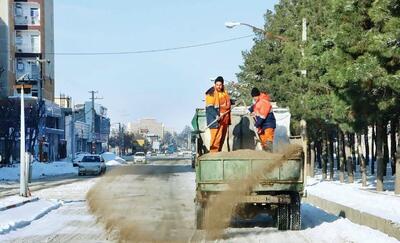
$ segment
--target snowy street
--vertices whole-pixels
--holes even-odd
[[[164,241],[193,242],[205,240],[205,232],[194,230],[194,211],[195,175],[188,161],[159,161],[149,165],[142,165],[122,166],[114,169],[105,176],[96,178],[83,177],[78,180],[66,179],[70,183],[35,191],[34,196],[40,197],[40,201],[28,203],[22,206],[0,212],[0,229],[4,224],[3,220],[10,214],[15,218],[21,217],[25,214],[32,214],[36,207],[50,208],[26,223],[4,229],[0,235],[0,242],[78,242],[139,241]],[[348,220],[331,215],[309,204],[302,204],[302,231],[279,231],[272,226],[272,219],[268,217],[260,217],[255,220],[235,223],[231,228],[226,229],[222,241],[249,242],[271,241],[278,242],[398,242],[379,231],[352,223]],[[89,208],[93,209],[93,214],[89,212]],[[88,197],[85,195],[92,189]]]

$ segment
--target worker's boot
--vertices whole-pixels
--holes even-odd
[[[267,141],[265,146],[264,149],[266,152],[271,152],[272,154],[273,150],[273,142],[271,141]]]

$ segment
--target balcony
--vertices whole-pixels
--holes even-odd
[[[15,49],[16,53],[40,53],[41,51],[41,47],[40,32],[35,30],[17,30],[15,33]]]
[[[36,81],[40,80],[40,67],[36,61],[35,59],[23,58],[17,58],[16,63],[16,69],[15,67],[16,73],[16,79],[18,79],[24,75],[27,74],[27,75],[24,80],[29,80]]]
[[[15,13],[14,17],[15,25],[41,26],[40,25],[40,6],[38,3],[26,2],[19,2],[14,4]]]

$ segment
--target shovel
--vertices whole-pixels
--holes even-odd
[[[220,120],[227,114],[231,112],[233,108],[237,107],[240,103],[236,103],[238,104],[231,106],[231,108],[227,111],[223,113],[217,118],[214,120],[208,125],[207,125],[206,129],[202,131],[203,130],[200,130],[196,133],[205,133],[208,128],[209,130],[209,128]]]
[[[257,128],[255,126],[255,121],[253,117],[249,115],[247,115],[253,128],[253,132],[255,133],[256,143],[256,150],[262,151],[263,150],[261,140],[257,131]],[[245,103],[243,99],[242,102],[247,108],[247,105]]]

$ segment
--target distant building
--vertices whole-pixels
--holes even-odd
[[[65,120],[65,134],[67,142],[67,153],[70,157],[74,153],[78,152],[99,153],[107,150],[110,132],[110,120],[107,116],[107,108],[99,104],[95,104],[93,113],[91,102],[85,102],[85,104],[76,105],[74,110]]]
[[[164,127],[163,123],[157,121],[156,119],[147,118],[145,119],[140,119],[139,121],[135,122],[128,123],[127,127],[128,131],[133,133],[138,134],[144,135],[149,134],[155,135],[162,139],[164,134]]]

